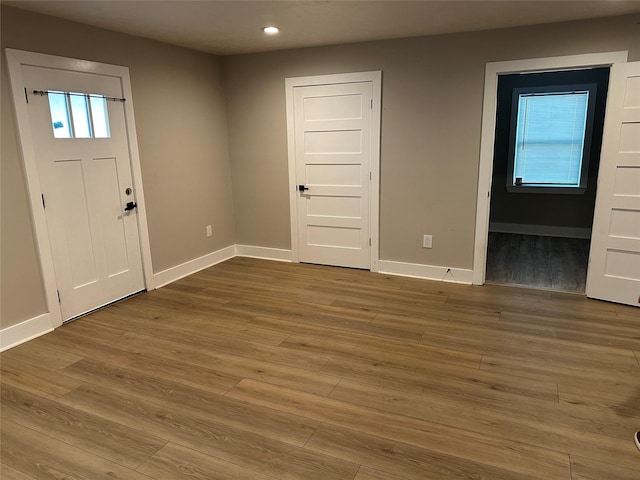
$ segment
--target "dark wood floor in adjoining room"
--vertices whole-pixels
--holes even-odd
[[[502,284],[510,284],[578,293],[585,293],[590,240],[586,239],[490,232],[488,239],[486,277],[487,282]]]
[[[568,294],[500,286],[477,287],[381,275],[363,271],[235,258],[158,290],[143,294],[92,314],[2,354],[1,469],[2,480],[77,479],[373,480],[451,479],[532,480],[637,480],[640,476],[640,455],[631,438],[640,425],[640,310]]]

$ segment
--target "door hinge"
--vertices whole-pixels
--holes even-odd
[[[370,108],[373,109],[373,99],[371,99],[370,102]]]
[[[61,299],[59,290],[57,290],[57,292],[58,302],[61,303]]]
[[[27,90],[25,86],[24,90],[25,94],[25,99],[27,104],[29,103]]]
[[[369,238],[369,246],[371,246],[372,242],[371,238]]]
[[[370,175],[370,180],[372,180],[372,172],[368,172],[370,173],[369,177]]]
[[[46,207],[45,201],[44,194],[41,194],[43,208],[47,208]]]

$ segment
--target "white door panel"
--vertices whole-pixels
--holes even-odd
[[[296,183],[304,186],[308,189],[297,194],[299,259],[304,262],[361,268],[370,268],[370,186],[372,119],[371,103],[373,94],[372,82],[350,83],[294,87],[294,94]]]
[[[587,283],[587,296],[636,306],[640,305],[640,62],[613,65],[611,72],[599,176],[597,200],[595,209]]]
[[[45,213],[63,321],[144,289],[144,281],[136,210],[124,213],[126,202],[136,202],[134,193],[127,194],[125,190],[133,186],[123,103],[110,101],[106,102],[111,137],[107,138],[54,138],[48,96],[31,94],[34,90],[45,91],[51,90],[97,94],[121,98],[122,90],[119,78],[39,67],[22,66],[22,70],[29,101],[28,108],[39,176],[45,205]]]

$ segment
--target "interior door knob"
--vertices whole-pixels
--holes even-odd
[[[298,185],[298,190],[301,192],[303,192],[309,189],[309,188],[304,185]]]

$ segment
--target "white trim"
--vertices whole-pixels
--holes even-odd
[[[297,202],[295,152],[294,87],[348,83],[372,82],[373,92],[373,99],[370,166],[371,172],[370,190],[369,225],[371,241],[370,256],[370,270],[376,272],[379,267],[379,202],[380,180],[380,159],[382,72],[377,71],[285,78],[285,86],[287,127],[288,162],[290,198],[291,252],[291,261],[299,262]]]
[[[22,65],[61,69],[116,77],[120,79],[125,97],[125,116],[133,179],[133,185],[138,206],[137,215],[145,285],[148,291],[154,288],[149,239],[135,124],[129,71],[127,67],[5,48],[19,141],[19,147],[21,152],[29,201],[34,227],[34,231],[39,257],[45,298],[52,326],[56,327],[62,325],[62,317],[57,295],[57,284],[54,271],[53,260],[44,212],[41,206],[41,189],[37,167],[37,163],[27,104],[24,100],[24,79],[22,73]]]
[[[288,161],[289,185],[290,192],[289,196],[290,204],[290,220],[292,261],[298,263],[299,259],[298,234],[296,183],[295,143],[294,92],[294,85],[290,85],[290,79],[285,79],[286,111],[287,133]]]
[[[498,76],[506,74],[528,72],[562,70],[587,67],[606,66],[627,61],[628,51],[623,51],[592,54],[587,54],[486,63],[481,135],[477,198],[476,220],[473,267],[473,283],[481,285],[485,282],[487,242],[489,224],[490,202],[490,196],[493,167]]]
[[[235,256],[235,245],[232,245],[188,261],[182,264],[174,266],[154,274],[154,278],[155,288],[160,288],[187,276],[232,258]]]
[[[370,270],[377,273],[379,269],[379,244],[380,176],[381,137],[382,85],[382,72],[378,71],[373,81],[373,101],[371,143],[372,141],[370,171],[371,171],[370,192],[370,236],[371,240],[370,251]]]
[[[236,256],[253,258],[287,262],[292,262],[292,252],[291,250],[263,247],[244,245],[236,245],[235,248]]]
[[[506,233],[547,236],[554,237],[591,239],[591,228],[568,227],[543,225],[521,224],[494,222],[490,222],[489,228],[489,232]]]
[[[468,269],[452,268],[420,264],[380,260],[379,263],[379,273],[438,281],[465,284],[471,284],[473,277],[473,271]]]
[[[34,233],[40,261],[40,267],[42,274],[42,281],[47,309],[50,314],[51,326],[55,327],[62,324],[60,307],[58,301],[53,261],[48,238],[46,221],[43,209],[39,207],[41,199],[40,195],[41,189],[37,167],[35,150],[32,138],[28,111],[23,100],[24,90],[24,81],[21,66],[22,52],[11,50],[13,49],[5,49],[16,122],[17,132],[19,139],[18,146],[22,155],[25,179],[34,228]]]
[[[133,98],[128,67],[123,73],[122,80],[123,96],[128,100],[124,102],[125,113],[125,117],[127,121],[127,133],[133,183],[136,205],[136,216],[138,223],[139,238],[144,276],[146,288],[149,291],[155,288],[151,254],[151,250],[147,219],[146,204],[144,194],[141,167],[139,153],[133,104]]]
[[[50,313],[45,313],[15,325],[5,328],[0,331],[0,352],[4,351],[47,333],[53,331],[51,317]]]

